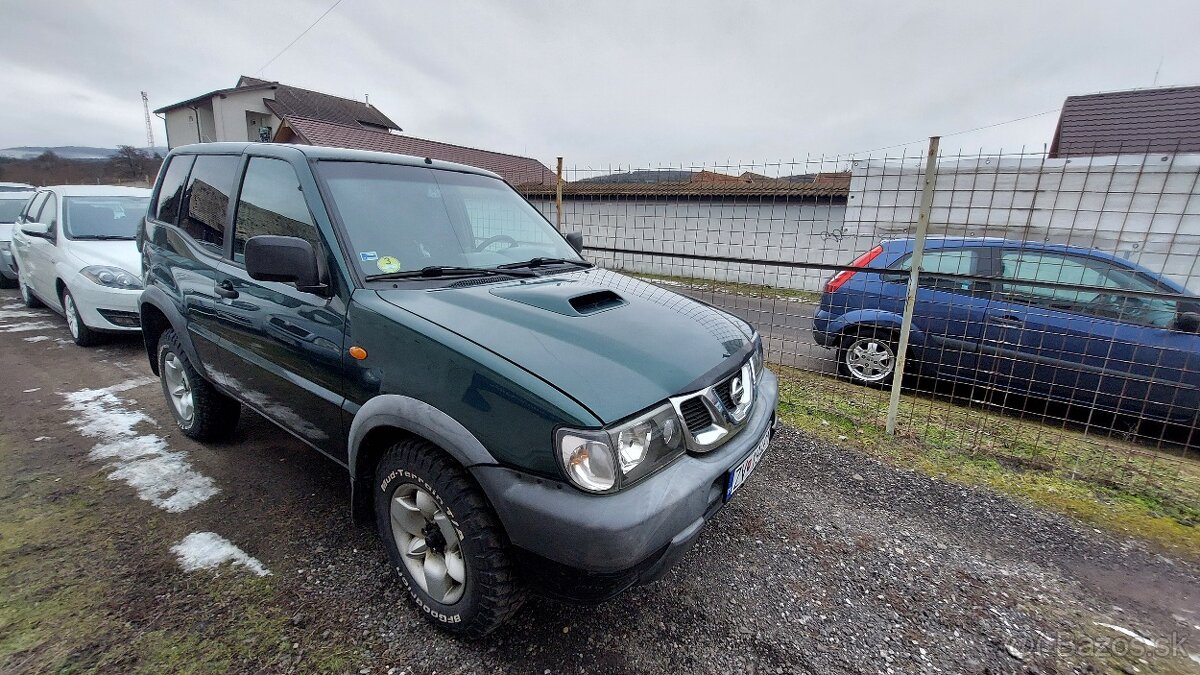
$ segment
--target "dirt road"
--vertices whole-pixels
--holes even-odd
[[[889,467],[785,429],[774,442],[767,461],[668,578],[595,608],[531,599],[512,623],[484,641],[457,641],[430,627],[408,604],[371,529],[351,522],[344,471],[252,413],[246,413],[231,444],[201,446],[175,432],[138,340],[120,340],[90,351],[71,345],[61,319],[43,310],[24,310],[8,290],[0,298],[0,546],[0,672],[54,671],[448,673],[463,672],[596,673],[1083,672],[1200,672],[1200,590],[1200,562],[1171,558],[991,494]]]

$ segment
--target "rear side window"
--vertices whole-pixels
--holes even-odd
[[[184,194],[183,206],[179,226],[193,239],[211,249],[219,251],[223,245],[227,207],[234,183],[239,157],[227,155],[201,155],[196,158]]]
[[[926,250],[922,257],[919,287],[951,292],[968,293],[980,289],[981,283],[973,280],[949,277],[940,275],[978,275],[979,250],[972,248],[946,248]],[[912,257],[910,253],[891,268],[904,272],[903,275],[886,275],[884,279],[906,283],[912,268]]]
[[[157,202],[155,206],[155,219],[173,225],[177,222],[184,193],[184,185],[194,160],[194,156],[181,155],[172,158],[167,168],[160,186]]]
[[[320,238],[300,187],[298,178],[292,166],[286,161],[268,158],[254,157],[249,161],[240,193],[235,220],[233,248],[233,258],[239,262],[244,260],[245,243],[249,238],[260,235],[274,235],[298,237],[309,241],[315,249],[320,250]]]

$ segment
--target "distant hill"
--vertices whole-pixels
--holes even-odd
[[[53,147],[41,146],[23,146],[0,149],[0,158],[19,159],[34,159],[48,150],[64,159],[83,160],[101,160],[110,158],[116,154],[116,148],[105,148],[82,146],[57,146]],[[156,153],[165,156],[169,150],[165,147],[142,148],[150,154]]]

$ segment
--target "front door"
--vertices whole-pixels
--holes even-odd
[[[28,262],[28,268],[25,272],[26,282],[34,292],[52,307],[59,307],[60,300],[56,291],[58,250],[58,240],[61,235],[59,226],[58,201],[56,194],[52,192],[47,192],[47,197],[36,218],[36,222],[46,225],[49,229],[48,238],[28,237],[28,249],[22,252]]]
[[[1011,391],[1056,399],[1083,406],[1123,411],[1140,417],[1190,419],[1200,403],[1200,336],[1175,328],[1180,311],[1196,311],[1192,306],[1179,307],[1175,299],[1122,294],[1126,292],[1170,292],[1136,271],[1104,259],[1079,254],[1013,248],[1000,251],[998,291],[988,308],[984,334],[984,368],[993,374],[997,385]],[[1061,287],[1039,286],[1038,282],[1067,284]]]
[[[299,237],[310,241],[321,256],[327,249],[319,234],[292,164],[280,159],[252,156],[248,161],[235,212],[231,264],[226,264],[221,285],[225,296],[218,304],[219,332],[227,347],[220,366],[225,386],[238,391],[245,401],[279,424],[341,461],[345,440],[341,417],[343,397],[342,360],[347,294],[340,288],[330,297],[300,291],[292,284],[252,280],[244,268],[245,241],[256,235],[277,235]]]

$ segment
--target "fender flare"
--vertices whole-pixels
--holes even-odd
[[[425,439],[441,448],[465,469],[481,465],[497,465],[497,461],[474,434],[447,413],[423,401],[403,395],[387,394],[376,396],[367,401],[356,413],[351,424],[348,439],[348,466],[351,482],[351,499],[356,516],[364,516],[364,509],[371,509],[369,490],[356,490],[360,470],[359,463],[363,442],[372,430],[382,427],[394,427]]]
[[[186,328],[187,324],[186,320],[179,311],[177,306],[161,288],[151,285],[146,288],[139,297],[139,314],[147,304],[152,306],[161,312],[166,318],[171,329],[175,331],[191,364],[203,375],[207,375],[207,371],[193,343],[191,335]],[[143,340],[152,372],[158,376],[157,349],[157,344],[151,344],[149,335],[143,331]]]

